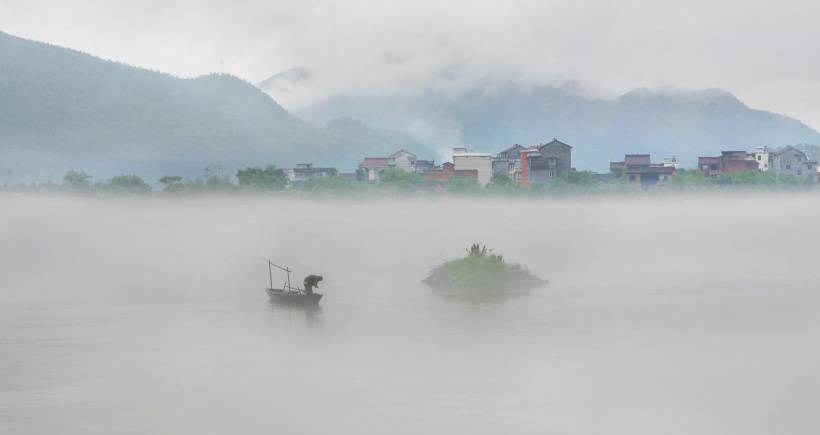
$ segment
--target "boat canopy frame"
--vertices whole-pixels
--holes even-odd
[[[273,285],[272,276],[272,266],[283,271],[287,274],[287,280],[283,288],[284,291],[303,293],[305,293],[304,290],[297,286],[292,288],[290,275],[292,271],[289,267],[281,266],[274,263],[268,258],[269,274],[270,286],[271,290],[275,290]]]

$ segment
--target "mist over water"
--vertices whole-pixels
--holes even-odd
[[[425,433],[700,434],[815,434],[820,422],[815,409],[820,397],[820,313],[818,253],[820,205],[815,195],[728,195],[507,201],[439,198],[365,202],[289,200],[258,198],[156,199],[0,198],[0,433],[17,434]],[[463,255],[465,247],[479,240],[552,283],[521,297],[485,303],[445,297],[420,282],[435,265]],[[267,258],[296,270],[295,280],[313,272],[325,276],[318,291],[325,294],[319,310],[278,307],[267,301]],[[285,278],[274,273],[274,285]]]

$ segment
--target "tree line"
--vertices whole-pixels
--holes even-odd
[[[379,182],[373,183],[363,180],[361,176],[352,178],[336,174],[326,177],[311,178],[299,183],[291,183],[285,170],[271,165],[263,167],[249,167],[238,170],[235,177],[209,176],[203,179],[188,179],[174,175],[163,176],[157,180],[165,193],[178,195],[204,193],[277,192],[287,191],[303,193],[331,195],[402,194],[422,192],[471,195],[526,196],[577,194],[594,194],[627,193],[639,190],[634,183],[627,182],[622,174],[617,172],[602,175],[587,171],[574,171],[565,173],[548,183],[534,183],[525,189],[504,174],[494,174],[487,186],[480,186],[474,178],[455,178],[449,181],[426,181],[421,174],[392,169],[381,172]],[[707,177],[697,170],[680,170],[669,181],[647,190],[658,191],[691,191],[733,189],[760,189],[764,190],[811,189],[815,186],[811,179],[795,177],[790,175],[751,171]],[[102,182],[92,182],[92,176],[84,172],[71,170],[65,174],[61,184],[51,182],[26,185],[3,186],[4,190],[19,191],[55,191],[91,194],[111,194],[144,195],[154,191],[151,185],[137,175],[119,175]]]

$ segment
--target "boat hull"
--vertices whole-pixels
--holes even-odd
[[[265,289],[271,301],[282,304],[303,305],[317,305],[323,296],[322,294],[314,293],[309,294],[297,292],[288,292],[278,289]]]

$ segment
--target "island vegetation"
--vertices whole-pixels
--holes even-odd
[[[423,282],[435,289],[452,292],[461,296],[480,298],[500,298],[519,294],[523,291],[542,286],[548,282],[532,274],[526,267],[519,264],[507,263],[502,254],[497,254],[483,245],[477,243],[470,246],[465,257],[447,262],[435,268]]]

